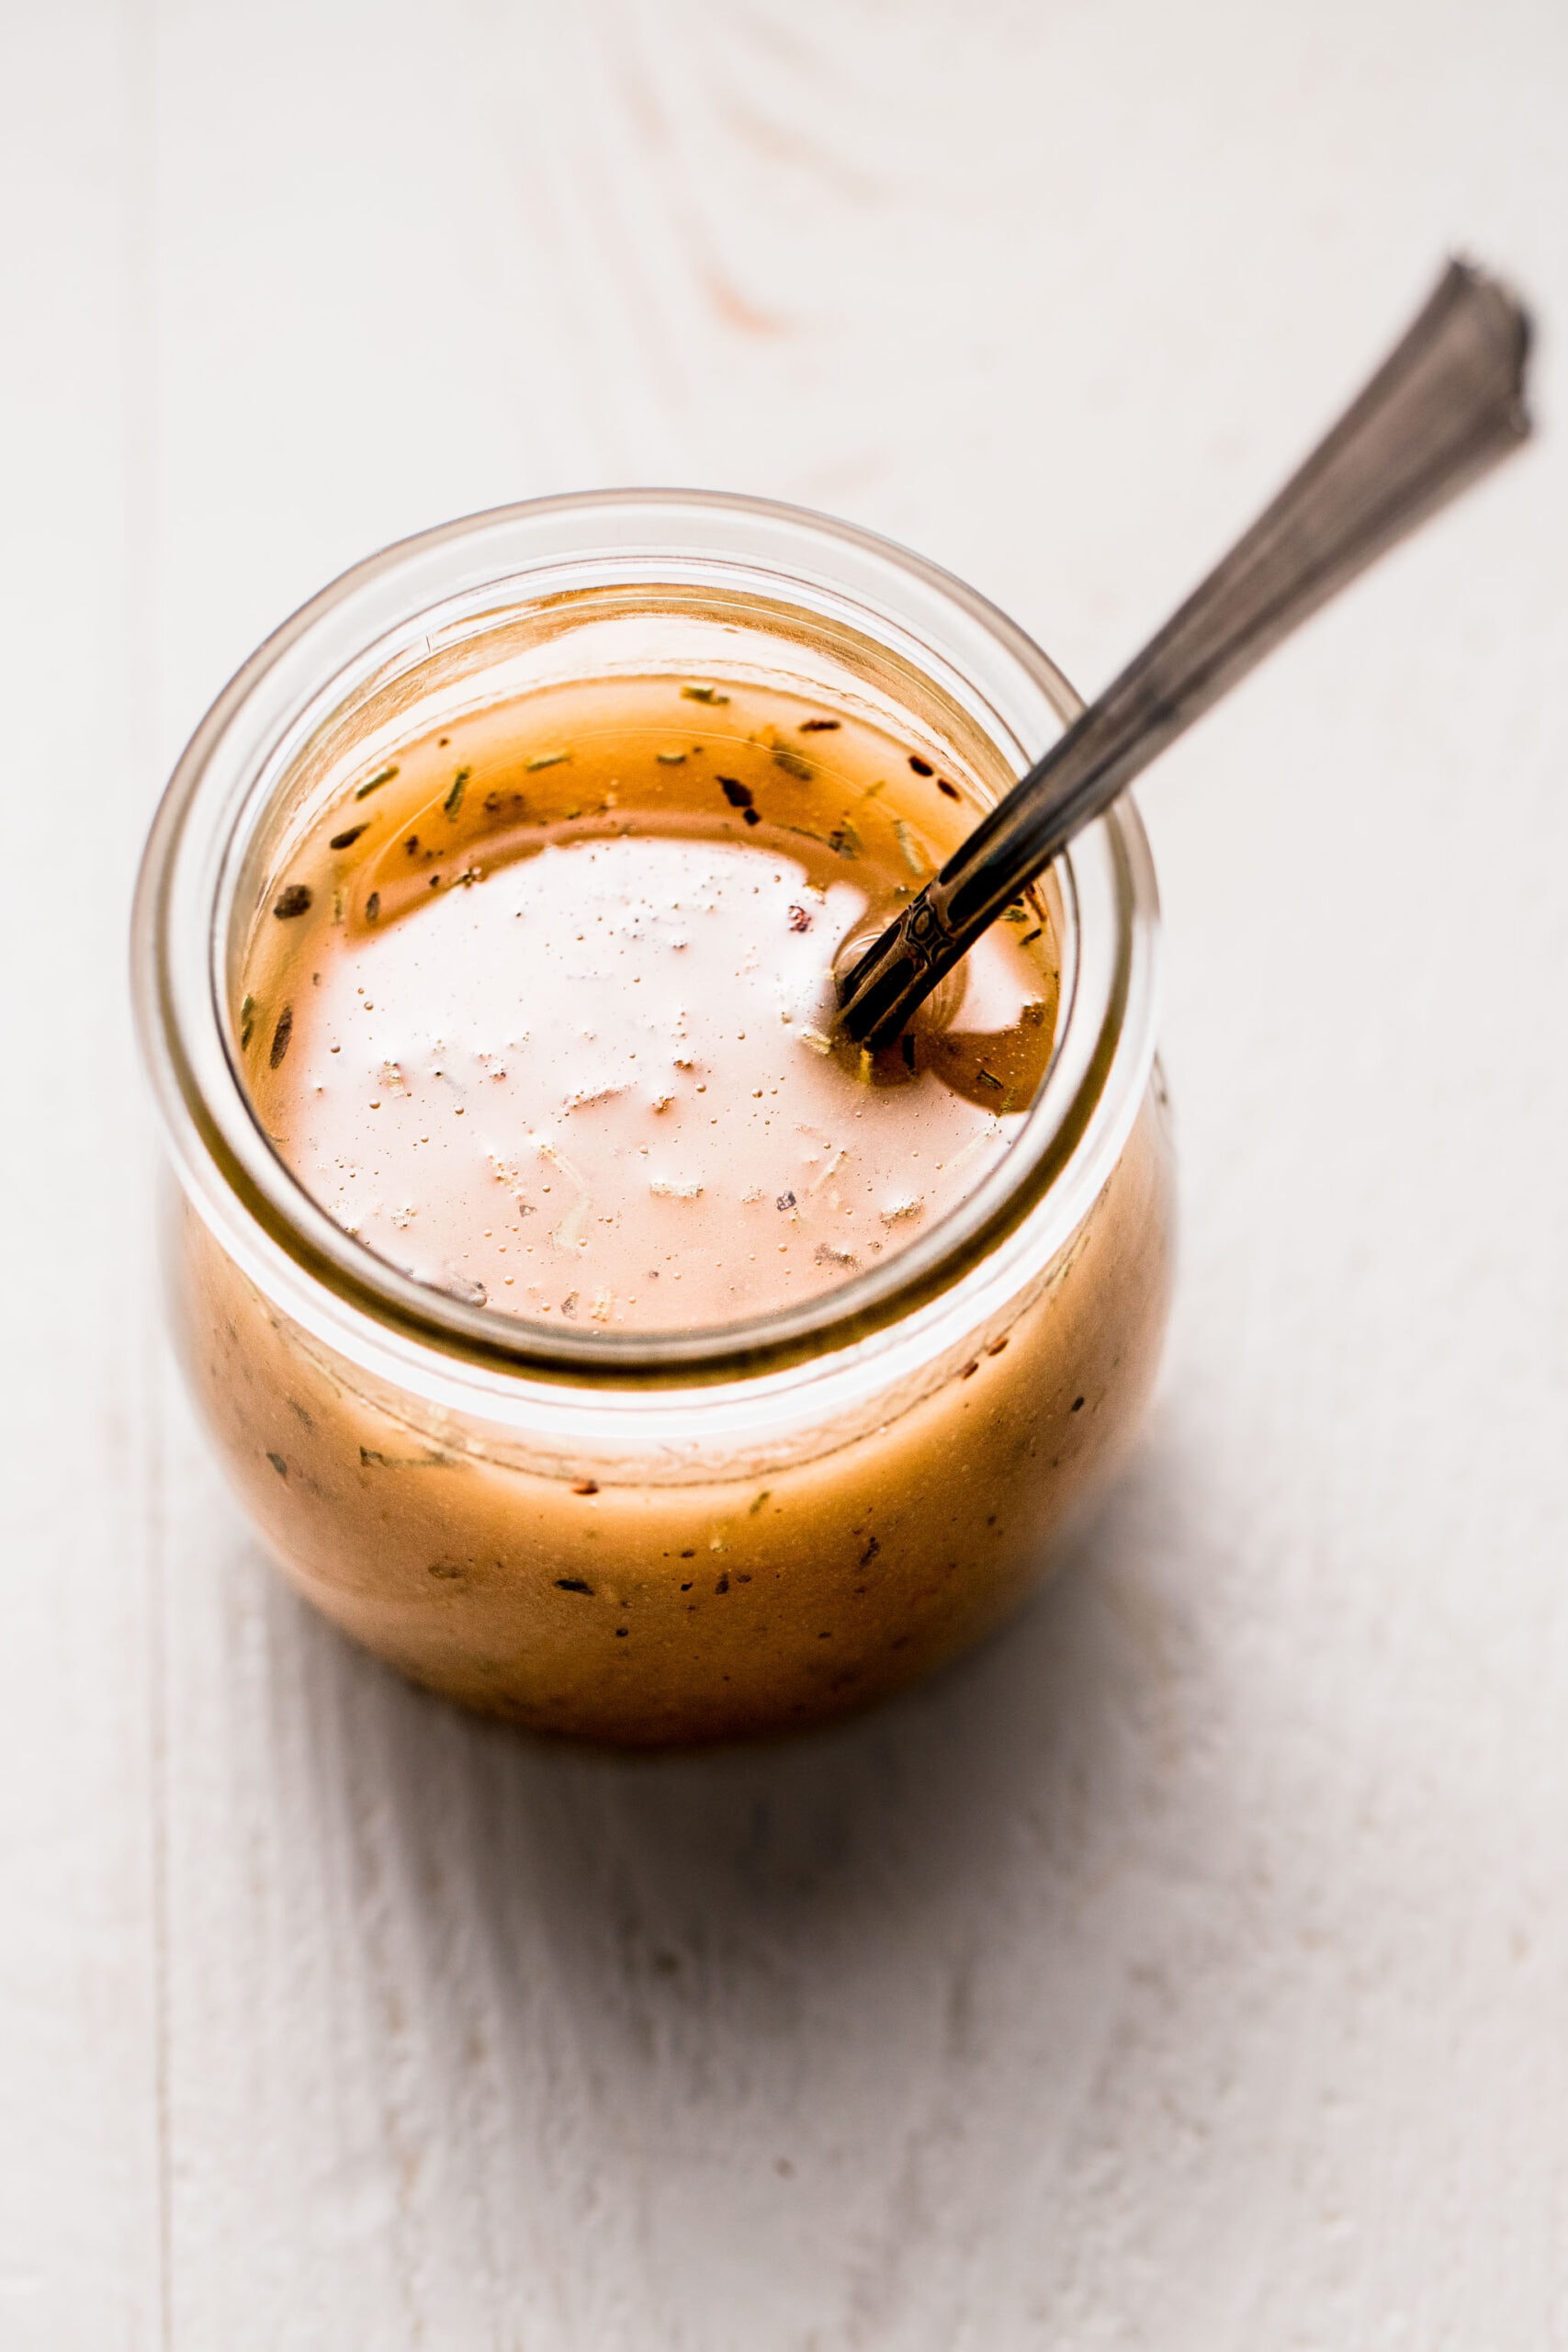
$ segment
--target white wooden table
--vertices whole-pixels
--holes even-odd
[[[1559,0],[9,0],[0,21],[5,706],[3,1630],[0,1634],[0,2344],[7,2351],[916,2352],[1148,2346],[1148,2352],[1481,2352],[1568,2344],[1568,458],[1557,424],[1568,290],[1568,19]],[[789,1751],[641,1766],[537,1752],[400,1686],[282,1593],[218,1483],[164,1355],[149,1232],[152,1151],[123,1004],[126,897],[158,784],[209,695],[273,621],[362,551],[452,513],[578,484],[719,483],[833,508],[919,546],[991,592],[1092,688],[1248,514],[1398,327],[1451,243],[1512,270],[1542,310],[1539,447],[1338,605],[1179,749],[1145,792],[1168,897],[1167,1053],[1184,1155],[1185,1265],[1161,1398],[1137,1460],[1066,1576],[1007,1638],[904,1705]]]

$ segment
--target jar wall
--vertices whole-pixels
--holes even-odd
[[[649,1747],[787,1731],[870,1702],[913,1680],[976,1639],[1017,1604],[1047,1570],[1052,1536],[1123,1452],[1153,1381],[1168,1306],[1173,1220],[1171,1163],[1156,1076],[1111,1176],[1076,1233],[942,1381],[847,1443],[829,1426],[757,1476],[702,1476],[701,1446],[678,1484],[637,1477],[606,1424],[604,1450],[552,1476],[494,1445],[486,1421],[389,1391],[293,1320],[232,1261],[194,1208],[175,1201],[167,1259],[174,1326],[191,1385],[240,1498],[285,1573],[338,1626],[410,1677],[466,1704],[543,1732]]]
[[[274,634],[214,704],[176,769],[148,843],[132,930],[139,1029],[178,1182],[168,1256],[175,1325],[196,1395],[242,1500],[287,1574],[338,1625],[400,1669],[461,1702],[542,1731],[646,1746],[790,1729],[867,1702],[919,1677],[999,1619],[1045,1570],[1053,1536],[1127,1442],[1153,1378],[1168,1302],[1172,1187],[1153,1057],[1158,894],[1141,825],[1127,798],[1077,838],[1048,882],[1062,955],[1060,1036],[1022,1130],[966,1200],[832,1294],[747,1324],[647,1337],[529,1327],[425,1285],[367,1249],[289,1176],[243,1085],[243,946],[279,854],[363,761],[391,754],[415,718],[467,710],[563,676],[735,668],[887,712],[983,803],[1001,794],[1082,707],[1047,657],[975,593],[905,551],[818,515],[714,494],[629,492],[538,502],[447,525],[358,565]]]

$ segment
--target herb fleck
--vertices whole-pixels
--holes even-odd
[[[367,899],[365,910],[367,922],[373,924],[378,922],[380,910],[380,897],[378,891],[372,891]]]
[[[940,776],[936,779],[939,791],[948,797],[956,801],[961,797],[958,788],[948,779]]]
[[[559,751],[533,758],[525,763],[525,772],[530,774],[536,773],[570,760],[571,755],[570,751]]]
[[[574,1494],[581,1496],[592,1496],[599,1491],[597,1481],[592,1478],[585,1478],[573,1482],[572,1490]]]
[[[935,773],[931,763],[917,755],[911,754],[908,758],[908,763],[913,772],[923,776],[931,776]]]
[[[293,1025],[293,1012],[291,1004],[286,1003],[279,1013],[273,1035],[269,1056],[269,1067],[276,1070],[281,1064],[288,1051]]]
[[[355,800],[362,800],[397,776],[399,773],[399,767],[395,764],[385,767],[357,787],[355,795]]]
[[[1003,1081],[983,1067],[979,1067],[976,1072],[977,1081],[999,1092],[1004,1091]]]
[[[593,1588],[583,1579],[576,1577],[562,1577],[556,1580],[557,1589],[593,1597]]]
[[[254,1030],[254,1017],[255,1010],[255,999],[248,993],[243,999],[240,1012],[240,1044],[242,1051],[248,1047]]]
[[[1032,944],[1043,935],[1043,926],[1038,926],[1027,933],[1019,944],[1022,945],[1027,945]]]
[[[350,848],[367,830],[367,822],[362,822],[338,833],[331,838],[329,846],[335,852]]]
[[[710,706],[727,705],[730,697],[711,685],[702,684],[685,684],[681,687],[682,697]]]
[[[273,911],[277,920],[297,919],[308,911],[312,902],[312,893],[307,885],[294,884],[286,888],[274,903]]]
[[[902,819],[895,819],[893,822],[894,833],[906,862],[913,872],[919,875],[925,873],[926,865],[910,828]]]
[[[464,767],[457,770],[443,804],[444,811],[449,819],[455,819],[460,808],[467,783],[471,773],[471,768]]]
[[[730,777],[719,776],[716,780],[720,786],[727,800],[733,807],[742,809],[750,808],[753,804],[753,794],[743,783]]]
[[[814,773],[812,764],[790,746],[775,743],[772,748],[772,758],[787,774],[800,780],[810,780]]]
[[[861,854],[861,841],[853,826],[847,822],[835,830],[829,837],[828,845],[841,857],[853,860]]]
[[[286,1459],[276,1453],[269,1450],[266,1456],[271,1465],[279,1476],[287,1480],[288,1473]]]
[[[655,755],[658,763],[671,765],[684,763],[687,754],[683,752],[659,752]]]
[[[799,732],[835,731],[840,729],[841,722],[836,718],[818,717],[814,717],[800,722]]]

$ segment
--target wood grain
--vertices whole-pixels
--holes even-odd
[[[6,1276],[0,1691],[0,2343],[25,2352],[495,2347],[497,2352],[964,2352],[1545,2346],[1568,2341],[1568,1835],[1564,1227],[1568,582],[1553,322],[1568,296],[1568,30],[1547,0],[1457,6],[886,0],[69,0],[6,17],[4,563],[8,741]],[[1184,1161],[1186,1263],[1162,1400],[1139,1458],[1059,1584],[1013,1632],[911,1702],[797,1748],[650,1765],[540,1751],[446,1712],[354,1655],[280,1591],[217,1484],[159,1342],[150,1168],[123,1004],[125,899],[158,779],[221,679],[282,613],[370,546],[457,511],[581,483],[712,482],[831,507],[921,547],[999,598],[1093,688],[1290,467],[1455,243],[1516,275],[1545,315],[1540,447],[1359,588],[1175,752],[1145,793],[1168,899],[1168,1050]]]

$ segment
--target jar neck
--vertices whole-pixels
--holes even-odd
[[[1152,1057],[1157,900],[1143,827],[1127,801],[1083,835],[1053,871],[1064,979],[1056,1046],[1043,1086],[1006,1155],[965,1200],[886,1264],[795,1308],[721,1329],[653,1335],[549,1331],[446,1296],[403,1275],[353,1240],[297,1184],[260,1130],[239,1072],[231,1015],[242,935],[276,848],[333,794],[342,772],[436,713],[471,710],[556,679],[637,668],[711,673],[733,663],[886,716],[994,800],[1078,711],[1078,700],[1045,656],[972,590],[886,542],[797,510],[706,495],[633,492],[551,500],[479,515],[389,548],[337,581],[260,649],[205,718],[170,783],[144,861],[135,919],[135,970],[141,1036],[180,1178],[196,1208],[265,1292],[335,1347],[392,1350],[402,1370],[423,1351],[449,1377],[645,1391],[775,1378],[825,1359],[874,1353],[1064,1245],[1107,1179],[1140,1103]]]

